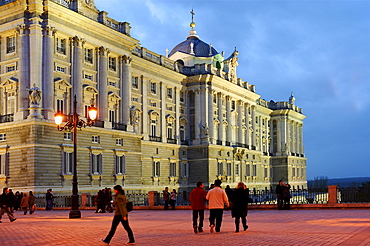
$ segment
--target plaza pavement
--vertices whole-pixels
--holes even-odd
[[[370,210],[292,210],[288,211],[268,210],[254,210],[249,212],[248,219],[249,229],[245,232],[234,233],[234,224],[229,211],[225,211],[221,234],[209,233],[208,220],[209,211],[206,211],[204,233],[200,234],[193,234],[190,210],[165,211],[161,210],[133,210],[128,217],[136,239],[136,245],[184,245],[188,246],[197,245],[227,245],[231,246],[246,245],[272,245],[276,246],[283,245],[357,245],[361,246],[370,245]],[[24,215],[20,212],[16,212],[17,221],[11,223],[5,215],[0,226],[0,246],[47,245],[106,245],[100,242],[109,231],[113,214],[109,213],[101,214],[96,214],[92,211],[81,210],[82,219],[68,219],[68,211],[37,211],[31,215]],[[120,225],[110,245],[122,245],[128,241],[127,234]]]

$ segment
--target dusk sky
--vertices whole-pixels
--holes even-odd
[[[304,121],[304,142],[307,161],[307,180],[319,176],[327,176],[331,178],[354,177],[370,177],[370,22],[370,1],[337,0],[325,1],[296,0],[288,1],[273,0],[269,1],[227,0],[200,0],[196,1],[172,0],[94,0],[98,10],[108,12],[108,16],[118,21],[131,23],[131,36],[139,40],[142,46],[156,53],[163,55],[185,39],[189,32],[191,19],[191,8],[195,11],[194,21],[196,25],[195,29],[201,40],[212,45],[220,54],[223,50],[227,58],[236,48],[239,52],[239,65],[237,69],[238,77],[256,86],[256,91],[264,100],[287,101],[292,91],[296,99],[296,105],[302,108],[307,117]]]

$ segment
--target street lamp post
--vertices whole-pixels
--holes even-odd
[[[81,213],[79,210],[78,193],[77,170],[77,128],[81,129],[87,126],[91,127],[96,118],[97,114],[97,109],[93,105],[89,107],[89,109],[87,121],[80,119],[80,115],[77,112],[77,106],[76,95],[74,95],[73,108],[73,114],[68,115],[68,120],[62,125],[65,114],[58,112],[54,115],[56,124],[58,125],[58,131],[64,131],[71,132],[73,129],[73,150],[74,148],[73,157],[73,169],[72,192],[72,208],[69,214],[69,218],[81,218]]]

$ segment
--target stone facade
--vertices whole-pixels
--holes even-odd
[[[93,1],[71,0],[16,0],[12,1],[0,1],[0,163],[0,187],[10,187],[16,190],[42,192],[49,188],[59,194],[69,194],[71,189],[73,145],[71,133],[58,131],[54,121],[54,114],[59,111],[67,115],[72,113],[73,96],[76,96],[78,114],[83,118],[87,116],[88,105],[94,104],[98,109],[98,118],[93,127],[87,127],[77,133],[77,168],[79,192],[95,192],[102,188],[120,184],[130,192],[160,191],[166,186],[183,191],[190,191],[200,179],[208,186],[216,179],[222,179],[225,185],[235,186],[238,181],[246,182],[249,188],[268,189],[282,179],[297,188],[306,188],[306,159],[304,155],[302,129],[304,116],[297,106],[293,95],[285,102],[263,101],[256,92],[255,87],[237,77],[237,50],[227,60],[211,46],[201,41],[194,30],[194,21],[188,40],[180,44],[172,50],[169,56],[159,55],[141,46],[138,40],[131,37],[129,23],[116,21],[108,17],[106,12],[97,10]],[[30,88],[37,88],[41,93],[41,100],[31,103]]]

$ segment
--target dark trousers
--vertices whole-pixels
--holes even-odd
[[[11,213],[9,208],[1,208],[0,213],[0,222],[2,218],[2,215],[6,213],[10,221],[14,220],[15,218],[12,213]]]
[[[164,210],[168,210],[169,204],[170,201],[168,200],[164,200],[165,204],[164,206]]]
[[[209,219],[210,225],[215,225],[215,230],[216,232],[220,232],[221,225],[222,223],[223,213],[223,209],[210,209],[210,215]],[[216,220],[216,225],[215,223]]]
[[[282,210],[283,208],[283,198],[278,195],[277,200],[277,202],[278,210]]]
[[[235,219],[235,225],[237,233],[239,230],[240,218],[241,218],[243,226],[243,229],[246,230],[247,226],[247,222],[246,217],[242,217],[236,216]]]
[[[283,199],[284,203],[283,209],[288,210],[290,210],[290,198],[285,198]]]
[[[194,227],[198,227],[199,230],[202,230],[203,226],[204,216],[204,210],[193,210],[193,225]],[[199,216],[199,227],[198,224],[198,214]]]
[[[121,222],[124,228],[127,232],[129,239],[130,242],[134,242],[134,236],[129,224],[128,220],[124,220],[122,215],[115,215],[112,222],[111,228],[108,234],[104,240],[104,242],[108,243],[109,244],[116,231],[117,227],[119,224]]]
[[[169,202],[171,206],[171,209],[174,210],[175,210],[175,208],[176,200],[174,200],[170,199],[170,202]]]
[[[53,201],[51,200],[46,200],[46,210],[52,210]]]

